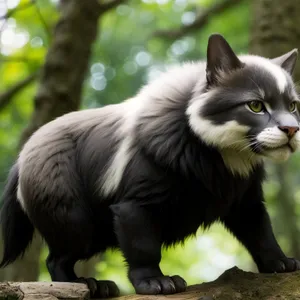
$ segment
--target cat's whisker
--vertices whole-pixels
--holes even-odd
[[[241,148],[239,152],[241,152],[249,148],[250,149],[253,145],[257,144],[257,141],[254,141],[248,144],[244,147],[242,149]]]
[[[249,143],[249,141],[246,136],[245,138],[243,138],[231,143],[231,144],[228,145],[228,147],[232,147],[231,146],[245,142],[245,143]]]
[[[257,150],[258,148],[259,147],[263,144],[259,142],[253,147],[253,150]],[[254,152],[253,153],[254,155]]]

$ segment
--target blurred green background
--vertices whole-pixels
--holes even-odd
[[[102,106],[112,103],[117,103],[135,94],[143,84],[154,78],[170,64],[191,60],[205,59],[208,36],[215,31],[223,34],[237,53],[245,53],[249,51],[251,11],[251,0],[238,2],[230,7],[210,16],[208,22],[198,30],[190,31],[178,38],[153,35],[158,30],[173,30],[193,23],[198,15],[215,5],[225,1],[219,0],[174,0],[137,0],[123,3],[101,16],[98,33],[93,48],[83,86],[81,109]],[[59,1],[41,0],[36,1],[14,0],[0,0],[0,25],[0,103],[2,96],[19,82],[25,79],[43,66],[47,52],[53,39],[53,29],[60,15],[58,9]],[[178,274],[184,277],[189,285],[215,279],[225,270],[235,265],[245,270],[257,271],[247,251],[221,226],[217,224],[204,232],[200,227],[196,239],[189,239],[185,244],[164,250],[161,265],[163,272],[170,274]],[[300,158],[298,154],[278,170],[278,166],[268,165],[269,180],[265,185],[267,204],[278,240],[287,255],[296,255],[300,253],[298,242],[300,201],[299,174]],[[34,98],[39,80],[33,80],[11,96],[5,106],[0,104],[0,194],[2,192],[8,171],[16,157],[21,133],[28,122],[34,109]],[[124,293],[134,292],[126,276],[126,268],[120,253],[108,251],[86,268],[99,279],[104,278],[116,281]],[[45,264],[48,247],[44,246],[41,253],[32,260],[39,260],[38,280],[50,280]],[[12,279],[2,270],[0,274],[0,280]],[[30,269],[30,265],[21,267]]]

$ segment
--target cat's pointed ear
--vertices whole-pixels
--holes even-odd
[[[296,48],[286,53],[281,56],[271,59],[271,61],[280,66],[292,75],[297,61],[298,55],[298,49]]]
[[[227,73],[235,69],[240,68],[244,65],[243,64],[236,55],[228,43],[221,34],[213,34],[208,38],[207,56],[207,60],[206,75],[208,84],[216,84],[218,80],[218,76],[220,75],[220,72]]]

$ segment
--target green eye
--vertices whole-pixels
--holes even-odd
[[[249,109],[255,113],[260,113],[264,111],[264,106],[262,102],[260,101],[252,101],[248,103],[247,102],[247,107],[248,105]]]
[[[294,101],[290,103],[289,106],[289,111],[291,112],[295,112],[297,108],[297,106],[296,101]]]

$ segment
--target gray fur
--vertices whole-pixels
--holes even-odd
[[[59,197],[67,206],[71,194],[75,198],[80,198],[78,186],[92,187],[95,191],[97,181],[103,170],[107,169],[113,154],[115,152],[120,141],[123,137],[119,136],[118,130],[124,121],[122,114],[123,112],[122,105],[108,106],[102,109],[94,109],[71,113],[56,119],[35,132],[19,154],[18,162],[20,170],[18,192],[18,199],[25,208],[27,201],[39,201],[39,199],[48,199],[43,195],[49,195],[59,193]],[[45,206],[50,204],[45,203]],[[48,179],[46,182],[44,178]]]

